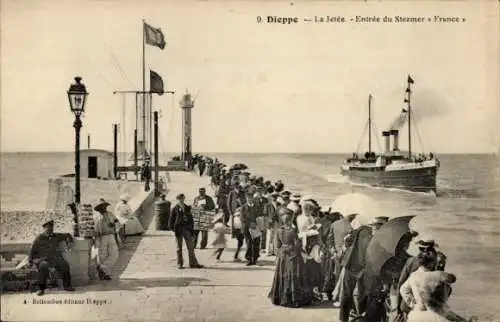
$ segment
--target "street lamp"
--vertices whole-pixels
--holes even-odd
[[[75,119],[73,126],[75,129],[75,203],[78,211],[74,215],[74,236],[79,238],[78,214],[80,203],[80,130],[82,126],[81,118],[80,118],[85,109],[86,98],[89,93],[86,90],[85,85],[81,83],[82,77],[75,77],[76,84],[71,84],[68,93],[67,91],[71,111],[75,114]]]

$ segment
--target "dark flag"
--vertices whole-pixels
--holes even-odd
[[[407,81],[409,84],[413,84],[414,82],[414,81],[409,74],[408,77]]]
[[[150,91],[151,93],[155,93],[159,95],[163,95],[164,91],[164,84],[162,79],[160,75],[155,72],[151,70],[150,71]]]
[[[166,44],[163,33],[162,33],[161,29],[153,27],[144,22],[144,24],[145,42],[150,45],[159,47],[160,49],[164,49]]]
[[[402,110],[402,113],[407,113],[407,111],[404,107]]]

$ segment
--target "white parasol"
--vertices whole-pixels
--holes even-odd
[[[331,206],[331,212],[338,212],[344,216],[355,214],[358,214],[352,223],[354,229],[362,225],[369,225],[375,217],[382,216],[390,216],[385,209],[383,209],[377,201],[369,196],[361,193],[349,193],[340,196],[334,200]]]

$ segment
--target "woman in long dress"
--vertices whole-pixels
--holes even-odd
[[[138,219],[133,213],[131,208],[128,202],[131,198],[129,194],[125,194],[120,197],[121,201],[116,205],[115,212],[116,215],[121,224],[125,226],[125,236],[138,235],[143,233],[144,229]]]
[[[320,292],[323,282],[322,266],[318,255],[320,247],[319,243],[320,239],[318,230],[321,226],[320,224],[316,224],[315,219],[312,214],[316,210],[316,206],[311,201],[306,201],[302,207],[303,212],[297,218],[297,225],[299,236],[302,240],[304,255],[306,260],[305,265],[307,273],[306,274],[310,284],[313,288],[317,300],[321,300],[322,296]]]
[[[283,224],[277,232],[277,251],[276,268],[271,289],[268,296],[274,305],[289,307],[298,307],[310,305],[312,301],[312,288],[307,284],[304,260],[302,256],[302,249],[296,228],[292,226],[292,220],[293,212],[285,208],[281,208],[279,214],[282,219]]]

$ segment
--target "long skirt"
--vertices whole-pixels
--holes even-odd
[[[273,304],[276,305],[288,307],[298,307],[310,305],[313,297],[312,292],[312,288],[308,285],[306,277],[306,270],[303,258],[299,250],[295,250],[290,246],[282,246],[278,251],[276,263],[276,268],[271,289],[268,296]]]
[[[323,250],[324,257],[322,262],[323,278],[322,292],[327,294],[331,294],[334,290],[336,281],[335,274],[335,260],[332,255],[328,247],[324,247]]]
[[[308,282],[311,287],[321,289],[323,283],[322,264],[317,262],[312,259],[309,259],[305,261],[306,274]]]
[[[125,225],[125,234],[126,236],[137,235],[144,233],[144,229],[136,216],[131,216],[126,220]]]

